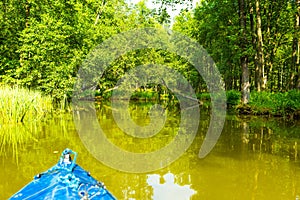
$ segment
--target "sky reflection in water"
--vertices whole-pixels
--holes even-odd
[[[182,186],[175,183],[175,175],[169,172],[163,176],[165,183],[160,184],[160,175],[156,174],[154,174],[148,175],[147,181],[148,185],[152,186],[153,190],[153,194],[152,199],[155,200],[164,200],[168,199],[177,200],[189,200],[191,196],[195,194],[197,192],[196,191],[192,189],[190,185],[184,185]]]

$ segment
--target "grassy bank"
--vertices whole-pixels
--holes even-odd
[[[0,85],[0,123],[18,123],[22,122],[29,121],[39,120],[44,117],[47,112],[51,112],[53,110],[52,99],[47,96],[43,96],[40,92],[34,91],[16,86],[12,87]]]
[[[251,92],[249,105],[242,105],[240,104],[235,107],[237,111],[242,114],[265,115],[275,116],[288,117],[292,119],[300,117],[300,91],[294,90],[289,91],[281,93],[281,92],[274,93],[270,92]]]
[[[231,90],[226,92],[227,101],[227,105],[229,109],[236,110],[239,114],[254,115],[265,115],[285,117],[292,118],[290,119],[296,118],[300,118],[300,91],[296,90],[291,90],[287,92],[260,92],[252,91],[250,95],[250,102],[246,105],[241,104],[241,94],[239,91]],[[203,93],[197,95],[198,99],[205,105],[210,103],[210,97],[209,93]]]
[[[18,123],[20,122],[38,120],[44,117],[46,113],[51,112],[58,107],[62,110],[65,110],[69,104],[64,100],[58,105],[53,105],[52,100],[50,96],[45,96],[40,92],[27,89],[16,86],[12,87],[0,85],[0,123],[9,123],[14,122]],[[292,90],[284,93],[278,92],[275,93],[271,92],[260,92],[252,91],[250,95],[250,103],[245,105],[240,104],[241,94],[239,91],[231,90],[226,92],[227,104],[229,109],[235,109],[239,114],[258,115],[265,115],[287,117],[292,118],[300,118],[300,91],[296,90]],[[162,100],[166,100],[170,98],[174,99],[170,93],[158,93],[150,89],[142,91],[140,90],[134,92],[131,97],[131,100],[153,101]],[[202,93],[197,95],[201,105],[208,108],[210,107],[210,93]],[[109,100],[112,96],[112,90],[104,94],[95,93],[96,100]]]
[[[241,92],[235,90],[226,91],[226,98],[228,109],[237,111],[239,114],[256,115],[265,115],[285,117],[294,118],[300,118],[300,91],[296,90],[291,90],[287,92],[260,92],[252,91],[250,95],[250,100],[249,104],[245,105],[241,105]],[[167,100],[168,98],[172,98],[172,95],[164,94],[165,93],[158,94],[157,92],[150,90],[146,90],[144,91],[136,91],[132,94],[131,99],[134,100],[141,100],[145,101],[158,100]],[[196,95],[200,102],[201,106],[208,108],[211,106],[211,101],[209,93],[200,93]],[[112,90],[109,94],[103,95],[98,99],[105,99],[109,100],[112,96]]]

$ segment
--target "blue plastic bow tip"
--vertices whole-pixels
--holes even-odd
[[[91,176],[89,172],[86,171],[78,165],[76,163],[77,153],[67,148],[63,152],[57,164],[46,171],[35,176],[33,181],[32,181],[11,197],[10,200],[19,200],[42,199],[53,199],[62,200],[66,199],[79,200],[85,199],[102,200],[115,200],[116,198],[105,188],[104,184],[98,181]],[[68,162],[64,162],[64,156],[68,154],[74,154],[74,160],[68,160]]]

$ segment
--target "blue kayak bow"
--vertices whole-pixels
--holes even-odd
[[[35,176],[33,181],[32,181],[11,197],[10,196],[10,200],[115,200],[116,198],[105,188],[104,184],[98,181],[91,176],[89,172],[86,171],[78,165],[76,163],[77,153],[69,149],[65,149],[62,153],[59,160],[57,164],[46,171]],[[72,161],[72,154],[74,157]]]

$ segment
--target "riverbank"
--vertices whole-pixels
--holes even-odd
[[[296,119],[300,119],[300,91],[296,90],[292,90],[285,92],[260,92],[252,91],[250,95],[250,100],[248,104],[241,104],[241,92],[235,90],[226,91],[226,96],[227,106],[228,110],[233,111],[237,114],[250,115],[261,115],[277,117],[282,117],[291,120]],[[166,100],[170,98],[174,99],[172,95],[166,94],[157,94],[153,92],[149,91],[143,92],[139,91],[134,93],[131,99],[137,101],[141,101],[162,100]],[[199,103],[202,107],[209,108],[211,105],[210,93],[200,93],[196,95]]]
[[[296,90],[292,90],[285,92],[260,92],[252,91],[250,95],[250,100],[248,104],[241,104],[241,92],[235,90],[226,91],[226,98],[227,106],[228,110],[233,111],[237,114],[250,115],[264,115],[277,117],[281,117],[292,120],[293,119],[300,119],[300,91]],[[148,101],[159,100],[161,101],[171,99],[175,99],[171,94],[165,93],[159,94],[152,91],[137,91],[132,94],[131,100],[138,101]],[[203,107],[208,108],[211,106],[211,99],[209,93],[198,93],[196,95],[200,105]],[[108,99],[112,96],[108,95]]]
[[[300,119],[300,91],[295,90],[291,90],[291,91],[279,93],[279,92],[275,93],[267,92],[251,92],[249,105],[238,104],[233,107],[239,114],[254,115],[265,115],[277,117],[282,117],[291,120],[296,119]]]
[[[241,93],[235,90],[226,91],[227,108],[237,114],[248,115],[262,115],[278,117],[282,117],[291,120],[296,119],[300,119],[300,91],[296,90],[292,90],[285,92],[260,92],[252,91],[250,95],[250,100],[248,104],[241,104]],[[57,110],[65,110],[70,108],[69,103],[65,100],[58,105],[54,105],[50,95],[46,96],[39,92],[16,86],[12,87],[4,85],[0,85],[0,115],[2,119],[2,122],[14,121],[15,122],[22,122],[25,120],[40,119],[47,113]],[[154,101],[169,102],[170,98],[174,104],[174,100],[176,103],[176,99],[170,92],[158,92],[151,90],[142,90],[136,91],[131,95],[131,100],[136,101],[145,101],[150,102]],[[210,108],[211,104],[210,93],[198,93],[196,95],[201,107]],[[102,101],[110,100],[112,97],[112,91],[109,92],[104,94],[97,93],[96,91],[94,100],[101,102]]]

